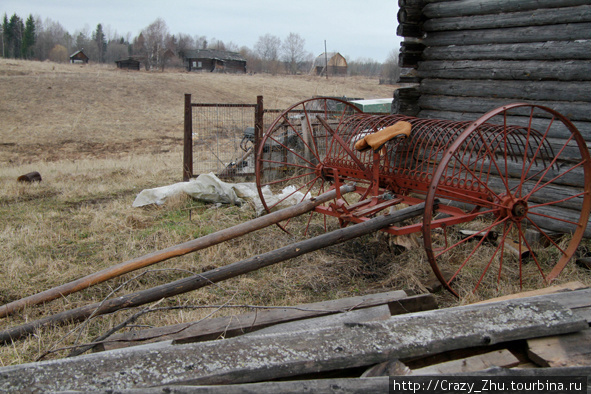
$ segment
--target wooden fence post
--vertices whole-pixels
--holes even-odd
[[[183,181],[189,181],[193,175],[193,153],[192,132],[193,134],[192,125],[192,117],[191,94],[185,94],[184,115],[184,145],[183,168]]]

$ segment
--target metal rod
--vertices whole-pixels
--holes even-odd
[[[101,303],[97,303],[62,312],[0,332],[0,343],[9,343],[32,333],[42,327],[81,321],[91,316],[96,316],[114,312],[123,308],[135,307],[191,291],[228,279],[247,273],[329,246],[337,244],[368,234],[420,215],[424,213],[424,203],[400,210],[390,214],[377,217],[355,225],[343,228],[269,252],[259,255],[196,275],[152,288],[111,299]]]
[[[193,133],[192,118],[191,94],[185,94],[184,119],[184,138],[183,169],[183,181],[188,181],[192,178],[193,174],[193,150],[192,131]]]
[[[279,222],[311,211],[319,205],[336,198],[337,190],[332,190],[315,198],[303,201],[298,204],[223,230],[177,245],[126,261],[73,281],[44,291],[7,304],[0,307],[0,318],[5,317],[27,306],[40,304],[82,290],[91,286],[144,267],[206,248],[241,236]],[[354,185],[345,185],[340,188],[340,193],[344,194],[356,190]]]

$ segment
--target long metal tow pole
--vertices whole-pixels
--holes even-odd
[[[96,316],[114,312],[123,308],[135,307],[191,291],[265,267],[329,246],[341,243],[379,230],[408,219],[419,216],[424,213],[424,202],[389,214],[370,219],[364,222],[343,228],[272,251],[199,274],[155,287],[93,304],[66,311],[15,327],[0,332],[0,343],[10,343],[34,332],[41,327],[82,321],[90,316]]]
[[[319,205],[337,197],[337,190],[332,190],[315,198],[303,201],[295,205],[214,233],[126,261],[73,281],[18,300],[9,303],[0,307],[0,318],[5,317],[27,306],[35,305],[53,300],[87,288],[113,278],[156,263],[203,249],[244,235],[282,221],[311,211]],[[355,191],[355,185],[345,185],[340,188],[341,195]]]

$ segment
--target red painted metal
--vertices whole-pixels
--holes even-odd
[[[349,182],[356,183],[357,201],[338,197],[335,201],[317,207],[314,213],[325,215],[322,226],[326,229],[335,217],[334,226],[360,222],[398,204],[414,205],[425,202],[426,210],[423,221],[382,230],[394,235],[422,232],[427,258],[435,274],[447,289],[457,295],[469,288],[474,291],[493,275],[498,285],[513,261],[506,249],[513,239],[519,244],[517,263],[520,284],[527,258],[534,261],[526,269],[534,267],[543,279],[554,280],[573,255],[583,235],[591,208],[591,163],[584,139],[570,121],[549,108],[527,104],[512,104],[487,113],[475,122],[460,122],[393,115],[375,115],[363,113],[349,103],[337,99],[322,98],[302,101],[282,113],[267,130],[258,148],[257,185],[265,209],[271,211],[281,204],[285,198],[274,201],[265,192],[266,186],[276,192],[288,185],[296,188],[285,194],[292,197],[297,192],[314,195]],[[392,140],[376,151],[356,151],[353,146],[361,138],[399,121],[411,123],[412,132],[409,138]],[[523,258],[523,250],[534,250],[525,237],[526,228],[537,229],[556,252],[558,261],[551,268],[535,254]],[[559,186],[566,178],[580,173],[584,178],[583,191],[565,198],[548,198],[546,191]],[[572,227],[572,234],[567,246],[562,246],[541,224],[545,220],[559,220]],[[580,200],[580,217],[564,219],[546,210],[574,202]],[[477,220],[479,229],[473,236],[461,238],[455,228],[475,225]],[[571,137],[557,145],[548,135],[557,129]],[[306,232],[311,231],[313,221],[310,216],[304,225]],[[280,224],[287,232],[293,222]],[[572,145],[579,153],[572,158]],[[469,275],[476,276],[468,286]],[[450,269],[451,278],[443,272]]]

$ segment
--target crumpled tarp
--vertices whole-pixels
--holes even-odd
[[[254,205],[257,215],[262,215],[265,211],[259,196],[257,189],[256,184],[251,182],[234,184],[221,181],[214,173],[198,175],[198,177],[187,182],[181,182],[171,185],[150,189],[146,189],[139,193],[133,203],[133,207],[140,207],[153,204],[160,205],[164,204],[167,198],[181,193],[185,193],[198,200],[210,203],[235,204],[239,206],[250,200]],[[274,196],[269,187],[265,186],[262,190],[266,202],[268,206],[273,206],[279,201],[286,199],[273,208],[274,210],[283,208],[297,204],[304,198],[304,194],[297,191],[294,186],[289,186],[283,189],[281,193]]]

